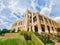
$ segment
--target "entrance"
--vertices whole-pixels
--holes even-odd
[[[47,26],[49,34],[50,32],[50,27],[48,26]]]
[[[38,27],[36,26],[34,26],[35,32],[38,32]]]
[[[53,26],[52,28],[53,32],[54,32]]]
[[[42,32],[45,32],[45,27],[46,26],[42,25],[41,24]]]

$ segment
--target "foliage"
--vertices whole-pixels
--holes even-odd
[[[60,28],[57,28],[57,32],[60,32]]]
[[[31,40],[31,36],[29,32],[22,30],[21,32],[20,30],[20,35],[23,35],[24,36],[26,40]]]
[[[60,42],[60,35],[55,35],[56,40],[59,42]]]
[[[60,35],[54,35],[59,38],[60,38]]]
[[[29,40],[27,40],[27,44],[30,45],[35,45],[33,41]]]
[[[38,34],[37,36],[37,33],[33,33],[45,44],[54,44],[55,45],[55,43],[51,40],[50,39],[50,34],[44,33]]]
[[[0,35],[7,33],[9,33],[11,31],[7,29],[3,29],[1,30],[0,31]]]
[[[9,33],[11,31],[7,29],[3,29],[2,32],[3,33]]]
[[[41,41],[45,43],[43,44],[48,44],[53,43],[50,39],[44,36],[39,36],[39,39],[43,40]]]
[[[37,36],[32,33],[31,34],[31,40],[37,45],[44,45],[44,44]]]
[[[2,31],[0,29],[0,35],[2,35]]]

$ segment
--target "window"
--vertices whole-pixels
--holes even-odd
[[[21,22],[20,20],[19,25],[22,25],[22,21]]]
[[[36,15],[33,19],[33,23],[34,22],[37,20],[36,17]]]
[[[49,22],[51,25],[51,20],[49,18]]]
[[[15,27],[17,24],[16,22]]]
[[[47,18],[44,18],[46,23],[48,23]]]
[[[54,22],[52,20],[52,22],[54,26]]]
[[[53,31],[53,26],[52,29]]]
[[[43,20],[42,16],[39,16],[40,21],[44,21]]]
[[[22,22],[21,20],[21,24],[22,26]]]

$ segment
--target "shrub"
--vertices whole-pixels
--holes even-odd
[[[57,32],[60,32],[60,28],[57,28]]]
[[[23,30],[18,33],[21,35],[23,35],[27,32]]]
[[[50,39],[50,34],[44,33],[39,34],[35,33],[35,34],[43,43],[47,45],[54,44],[55,45],[55,43],[51,40]]]
[[[31,40],[37,45],[44,45],[44,43],[36,36],[32,33],[31,34]]]
[[[60,35],[54,35],[59,38],[60,38]]]
[[[29,32],[22,30],[21,32],[20,30],[20,35],[23,35],[26,40],[31,40],[31,36]]]
[[[59,43],[60,41],[60,35],[55,35],[56,38]]]
[[[53,42],[48,38],[44,36],[39,36],[39,39],[43,42],[45,43],[43,44],[46,44],[55,43]]]

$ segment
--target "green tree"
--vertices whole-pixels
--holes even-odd
[[[11,31],[7,29],[2,29],[2,32],[1,32],[3,36],[5,33],[9,33]]]
[[[2,32],[0,28],[0,35],[2,35]]]

